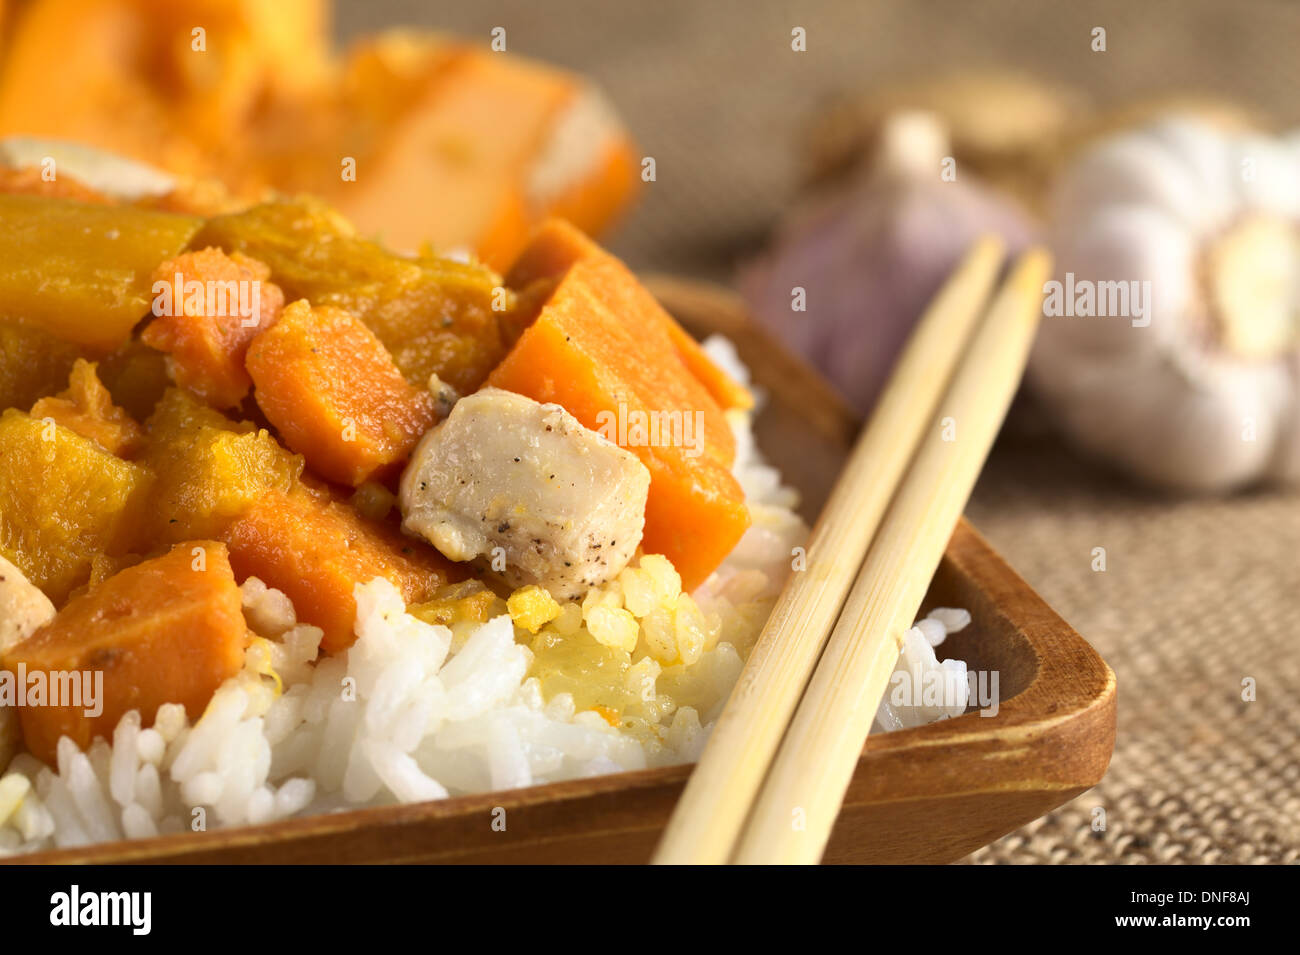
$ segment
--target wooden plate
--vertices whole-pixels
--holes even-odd
[[[944,643],[943,654],[965,660],[972,669],[999,672],[1000,705],[996,717],[970,712],[956,719],[870,738],[863,752],[823,861],[835,863],[937,863],[953,861],[1045,813],[1095,784],[1107,768],[1115,736],[1115,679],[1098,655],[963,520],[929,589],[926,605],[969,608],[974,624]],[[647,861],[691,768],[677,766],[412,805],[350,811],[272,824],[52,851],[12,858],[14,862],[338,863],[347,862],[568,863],[634,863]],[[858,427],[858,420],[818,375],[775,343],[749,319],[732,294],[711,286],[653,277],[647,281],[666,307],[696,334],[720,331],[732,339],[769,400],[757,423],[760,447],[802,493],[805,516],[813,520],[831,487]]]

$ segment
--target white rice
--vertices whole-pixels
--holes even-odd
[[[151,728],[134,711],[121,718],[111,741],[98,739],[83,753],[66,737],[59,744],[55,769],[24,753],[16,757],[0,780],[0,855],[216,827],[266,823],[304,813],[427,800],[696,760],[790,567],[792,548],[802,543],[808,530],[794,511],[798,498],[757,454],[747,414],[731,414],[737,441],[737,471],[754,523],[722,567],[692,595],[702,614],[714,621],[718,637],[691,663],[663,667],[649,656],[629,668],[625,677],[636,701],[617,728],[595,710],[578,711],[569,692],[544,697],[541,681],[528,673],[535,656],[507,614],[459,634],[409,615],[396,588],[382,577],[357,585],[356,643],[345,653],[316,662],[321,630],[298,622],[290,599],[251,577],[242,587],[245,616],[255,634],[242,673],[223,684],[195,725],[178,705],[161,706]],[[961,661],[937,662],[933,647],[970,620],[964,611],[938,610],[907,633],[898,670],[918,679],[938,669],[966,675]],[[965,707],[965,696],[939,707],[881,705],[877,725],[888,730],[956,715]],[[749,377],[728,343],[715,338],[705,345],[711,357],[743,382]]]

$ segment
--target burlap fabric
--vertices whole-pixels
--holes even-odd
[[[657,178],[613,245],[635,265],[727,280],[738,262],[759,243],[795,187],[796,137],[810,110],[832,91],[964,66],[1013,65],[1081,87],[1104,102],[1172,90],[1202,89],[1238,97],[1286,122],[1300,122],[1300,4],[1174,0],[1093,3],[989,2],[734,2],[562,0],[428,4],[412,0],[359,0],[339,4],[339,36],[406,22],[486,37],[493,26],[506,27],[509,48],[588,72],[608,90],[657,167]],[[1095,790],[972,856],[974,862],[1300,862],[1300,496],[1263,491],[1222,500],[1176,500],[1132,487],[1103,469],[1077,459],[1052,439],[1016,433],[999,444],[970,507],[971,518],[1011,562],[1108,660],[1119,677],[1119,737],[1110,772]],[[1093,54],[1087,41],[1094,26],[1107,28],[1108,52]],[[789,50],[794,25],[807,29],[807,53]],[[1092,570],[1094,547],[1106,548],[1107,571]],[[1256,680],[1256,702],[1242,701],[1242,680]],[[1093,831],[1093,809],[1106,810],[1106,831]]]

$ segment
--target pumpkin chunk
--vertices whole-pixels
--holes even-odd
[[[192,433],[204,427],[226,430],[241,434],[256,430],[250,422],[235,420],[199,401],[187,392],[174,388],[168,388],[155,406],[146,423],[150,445],[173,443],[183,439],[187,433]]]
[[[433,395],[406,382],[382,343],[366,326],[341,309],[326,306],[314,308],[303,300],[288,305],[280,321],[255,339],[247,354],[247,367],[256,386],[255,397],[260,408],[291,448],[303,454],[319,475],[356,487],[375,476],[386,476],[405,460],[422,434],[436,421]]]
[[[651,474],[642,547],[648,552],[665,554],[672,561],[689,589],[701,584],[739,541],[750,521],[742,489],[730,471],[735,442],[722,409],[683,360],[668,324],[672,322],[625,268],[611,257],[592,256],[571,262],[538,316],[490,378],[488,383],[545,402],[557,402],[584,424],[637,454]],[[532,280],[531,268],[520,268],[519,276]],[[533,250],[540,259],[548,250]]]
[[[238,252],[228,256],[219,249],[209,248],[186,253],[161,264],[154,272],[154,319],[145,329],[140,340],[170,356],[170,368],[177,384],[196,394],[215,407],[230,408],[240,404],[253,384],[244,367],[245,352],[255,335],[275,324],[284,305],[283,292],[269,280],[270,268]]]
[[[144,725],[150,725],[162,703],[181,703],[192,720],[199,717],[219,685],[242,669],[246,632],[239,591],[223,544],[196,540],[175,546],[168,554],[122,570],[88,592],[73,598],[50,622],[5,654],[3,665],[15,673],[21,664],[28,676],[42,671],[49,686],[57,673],[77,675],[79,682],[102,679],[102,695],[95,703],[100,713],[87,716],[88,700],[79,705],[29,705],[21,708],[20,717],[27,748],[38,758],[54,766],[59,738],[66,735],[84,750],[96,736],[110,737],[120,718],[130,710],[139,710]]]
[[[167,370],[167,357],[160,352],[144,344],[137,338],[133,338],[98,363],[97,374],[109,391],[115,404],[121,407],[137,420],[144,420],[150,415],[163,395],[172,383]]]
[[[197,230],[199,219],[127,206],[96,205],[67,199],[0,194],[0,312],[0,318],[25,320],[65,340],[108,351],[123,343],[150,307],[150,277],[159,263],[180,253]]]
[[[161,541],[169,543],[201,536],[216,536],[270,490],[290,491],[303,470],[302,458],[284,451],[267,431],[240,433],[205,426],[179,440],[152,446],[146,462],[158,476],[151,498],[152,542]]]
[[[364,519],[349,506],[303,488],[291,493],[269,492],[229,528],[223,538],[229,544],[232,564],[239,579],[255,576],[291,597],[301,619],[324,629],[323,648],[331,654],[347,648],[355,641],[353,626],[356,610],[353,587],[381,575],[391,581],[408,603],[428,600],[444,583],[463,574],[428,546],[404,537],[390,525]]]
[[[344,309],[374,331],[408,381],[422,388],[433,372],[463,394],[475,390],[505,353],[497,313],[511,307],[512,297],[497,274],[480,266],[425,256],[414,258],[399,255],[356,235],[351,226],[332,209],[311,199],[261,204],[247,210],[209,220],[195,242],[244,253],[270,266],[272,277],[290,300],[305,298],[314,306],[326,305]]]
[[[72,370],[68,389],[56,396],[42,398],[32,406],[31,417],[44,420],[48,418],[93,441],[105,450],[118,457],[131,458],[138,452],[143,442],[143,431],[138,423],[123,410],[114,406],[110,394],[98,378],[95,364],[78,358]]]
[[[59,424],[43,422],[13,408],[0,415],[0,552],[22,570],[57,605],[89,577],[95,555],[126,553],[135,542],[152,476],[146,468],[114,457],[94,442]]]
[[[158,477],[151,494],[149,543],[172,543],[183,540],[215,537],[265,493],[273,489],[286,491],[293,487],[303,470],[302,458],[285,450],[267,430],[255,430],[250,423],[233,421],[177,388],[168,391],[147,423],[148,444],[143,461]]]
[[[44,329],[26,322],[0,319],[0,408],[29,408],[35,400],[57,391],[66,384],[75,361],[83,352],[80,347],[60,339]]]

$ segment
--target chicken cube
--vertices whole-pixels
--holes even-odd
[[[635,455],[585,427],[563,408],[495,388],[485,388],[458,401],[448,417],[423,435],[402,475],[399,498],[404,530],[427,540],[452,561],[478,560],[513,588],[536,583],[560,599],[573,599],[617,576],[628,563],[641,540],[650,473]]]
[[[0,656],[24,640],[37,629],[50,621],[55,615],[55,609],[49,598],[26,577],[19,568],[0,554]],[[21,743],[17,708],[0,702],[0,776]]]

